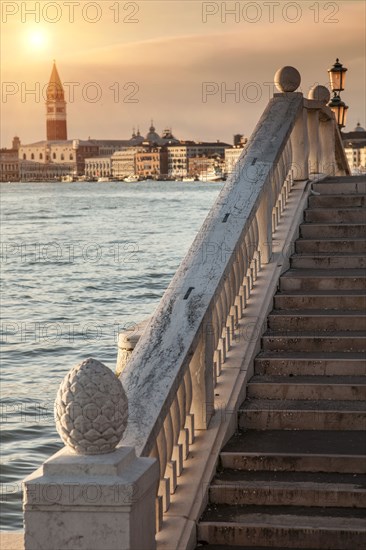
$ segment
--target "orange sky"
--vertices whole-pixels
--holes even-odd
[[[346,89],[341,96],[350,107],[346,131],[352,129],[359,120],[365,127],[365,3],[361,1],[317,2],[312,1],[224,2],[190,0],[98,1],[68,0],[32,2],[1,1],[1,146],[9,146],[13,135],[18,134],[24,144],[45,138],[45,109],[42,91],[48,80],[52,67],[52,60],[56,59],[61,79],[66,85],[69,138],[125,138],[131,136],[132,126],[140,126],[141,132],[145,134],[153,117],[158,133],[166,126],[172,126],[174,134],[179,138],[220,139],[231,142],[233,133],[250,134],[269,98],[274,72],[283,65],[294,65],[302,75],[301,89],[305,94],[314,83],[328,84],[327,70],[338,57],[348,69]],[[203,100],[202,92],[209,89],[212,93]],[[224,93],[236,89],[236,94]]]

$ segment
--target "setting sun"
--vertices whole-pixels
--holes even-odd
[[[28,46],[32,47],[34,49],[40,50],[40,49],[44,48],[47,42],[47,35],[45,31],[41,30],[33,30],[28,33],[26,42]]]

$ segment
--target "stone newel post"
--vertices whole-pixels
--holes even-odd
[[[155,548],[155,502],[159,473],[157,461],[151,458],[137,458],[133,448],[117,447],[127,425],[128,413],[127,399],[121,383],[113,373],[101,363],[92,359],[88,359],[72,369],[60,385],[55,404],[56,427],[66,446],[47,461],[24,481],[25,550],[151,550]]]

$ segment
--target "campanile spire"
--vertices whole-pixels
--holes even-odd
[[[47,125],[47,140],[67,140],[66,106],[63,86],[58,73],[55,60],[54,60],[51,74],[47,88],[47,94],[46,107],[47,111],[46,115]]]

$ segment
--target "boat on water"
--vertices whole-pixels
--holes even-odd
[[[187,176],[182,178],[182,182],[188,182],[186,183],[190,182],[192,183],[198,181],[198,177],[197,176],[195,177],[191,177]]]
[[[223,181],[223,175],[222,171],[217,168],[213,167],[211,168],[210,168],[206,171],[201,173],[198,177],[199,181],[204,182],[210,182]]]
[[[133,174],[134,175],[130,175],[122,180],[125,182],[135,182],[139,181],[139,177],[137,175]]]
[[[67,183],[74,182],[75,180],[73,176],[71,175],[65,175],[61,177],[61,182]]]
[[[110,181],[109,177],[99,177],[97,181],[100,182],[108,182]]]

